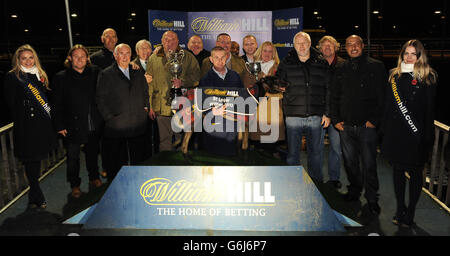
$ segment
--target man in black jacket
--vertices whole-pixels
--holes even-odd
[[[378,193],[379,186],[376,161],[377,135],[376,127],[379,127],[383,106],[383,92],[387,82],[387,73],[383,63],[370,57],[363,53],[364,44],[361,37],[353,35],[346,39],[346,50],[350,58],[336,68],[332,81],[331,92],[331,111],[332,123],[340,132],[341,145],[343,152],[344,164],[349,182],[348,191],[345,196],[348,201],[358,201],[364,187],[365,195],[371,213],[379,214],[380,210],[378,203]]]
[[[131,48],[126,44],[119,44],[114,51],[115,63],[104,70],[99,74],[96,97],[98,108],[105,121],[104,136],[104,149],[108,149],[107,158],[108,181],[112,181],[122,165],[128,165],[135,164],[143,160],[144,145],[145,141],[144,136],[147,127],[149,103],[148,87],[144,75],[141,71],[132,69],[130,64]]]
[[[203,134],[203,146],[206,151],[223,156],[231,156],[236,155],[237,151],[235,146],[237,137],[237,122],[232,122],[233,129],[228,130],[229,122],[227,122],[227,117],[217,119],[214,116],[208,123],[204,122],[204,124],[209,126]],[[210,87],[227,88],[245,88],[238,73],[232,70],[226,69],[227,52],[221,47],[216,46],[211,51],[211,55],[209,58],[213,66],[210,70],[199,82],[199,88],[203,88],[203,90]],[[232,119],[237,118],[233,115],[227,114],[228,118]],[[216,110],[212,110],[213,114]],[[224,104],[220,109],[225,106]],[[215,125],[212,123],[218,123]]]
[[[148,84],[152,82],[152,76],[145,74],[148,61],[152,53],[152,46],[150,42],[146,39],[142,39],[137,42],[135,46],[136,55],[137,55],[135,59],[130,63],[132,64],[134,63],[144,75]],[[154,132],[157,131],[157,126],[156,121],[149,119],[148,126],[145,136],[145,140],[147,141],[145,150],[145,154],[146,158],[151,157],[153,153],[157,151],[157,146],[155,146],[154,139]]]
[[[114,59],[113,52],[118,41],[118,38],[115,30],[111,28],[108,28],[103,31],[101,38],[101,40],[103,44],[103,48],[96,52],[91,55],[90,57],[92,64],[96,65],[97,66],[101,68],[102,70],[114,63]]]
[[[103,48],[93,53],[90,57],[91,63],[97,66],[102,70],[103,70],[111,65],[115,62],[113,52],[118,41],[117,33],[113,28],[108,28],[103,31],[101,38],[101,42],[103,43]],[[102,137],[101,148],[101,152],[102,166],[103,170],[100,174],[104,177],[108,176],[107,175],[107,169],[106,165],[107,160],[106,153],[107,149],[103,150],[105,147],[104,142]]]
[[[340,137],[339,132],[333,125],[329,125],[329,127],[325,129],[328,133],[329,146],[328,153],[328,175],[329,179],[327,183],[337,189],[340,189],[342,185],[340,181],[340,172],[342,157],[342,152],[340,142]],[[326,61],[327,61],[329,65],[330,77],[333,75],[337,65],[346,61],[338,55],[338,52],[340,45],[334,37],[326,35],[321,38],[318,43],[317,47]],[[330,81],[330,85],[332,84]]]
[[[312,179],[318,182],[323,182],[321,154],[323,150],[324,130],[331,123],[328,117],[329,109],[329,102],[328,83],[329,79],[328,70],[328,65],[318,52],[311,48],[311,40],[309,35],[304,32],[299,32],[294,37],[294,46],[295,50],[290,51],[287,56],[280,64],[277,72],[277,76],[290,83],[284,95],[283,102],[283,108],[286,118],[287,138],[288,148],[287,165],[300,165],[300,151],[302,135],[306,133],[308,156],[308,172]]]
[[[192,36],[191,36],[188,42],[188,47],[187,45],[188,50],[192,53],[197,60],[200,68],[201,68],[202,63],[205,58],[210,57],[211,53],[205,49],[204,50],[203,42],[200,36],[198,35],[194,35]]]
[[[65,62],[66,69],[56,74],[54,80],[53,109],[52,107],[55,128],[64,138],[64,142],[67,153],[67,180],[70,184],[72,189],[71,196],[78,199],[81,195],[80,185],[81,181],[79,176],[80,166],[80,148],[83,143],[86,162],[86,166],[89,175],[90,185],[99,187],[103,184],[99,178],[98,165],[99,144],[101,132],[101,127],[103,121],[95,103],[95,93],[99,68],[90,64],[87,49],[81,45],[76,45],[69,50],[68,56]]]
[[[131,62],[136,64],[144,74],[146,70],[146,66],[149,58],[152,53],[152,48],[151,44],[148,40],[144,39],[138,41],[135,46],[136,55],[137,55],[135,59]],[[152,77],[148,75],[146,75],[147,82],[150,83],[152,79]]]

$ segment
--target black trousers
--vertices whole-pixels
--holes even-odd
[[[396,216],[404,216],[405,220],[406,221],[411,223],[414,218],[416,206],[420,196],[423,184],[423,177],[422,170],[419,169],[415,170],[394,169],[393,174],[394,188],[397,204],[397,209]],[[409,203],[406,207],[405,200],[405,193],[406,183],[405,170],[409,173],[410,177],[409,190]]]
[[[156,138],[158,131],[157,132],[157,127],[156,120],[149,120],[147,123],[147,127],[146,131],[144,135],[145,144],[144,155],[145,158],[148,159],[158,152],[157,151],[158,146],[156,143]]]
[[[24,165],[26,176],[28,180],[30,189],[29,192],[29,204],[37,204],[38,206],[44,203],[45,202],[45,198],[43,193],[40,187],[39,180],[38,180],[41,174],[40,171],[41,162],[42,161],[39,160],[35,161],[26,161],[25,160]]]
[[[341,145],[343,154],[344,164],[348,180],[350,184],[348,187],[348,192],[359,197],[363,189],[365,190],[365,197],[368,202],[377,202],[379,197],[378,193],[379,185],[376,160],[377,152],[377,136],[376,129],[371,128],[367,128],[364,126],[348,126],[344,125],[344,131],[340,132]]]
[[[88,134],[88,142],[84,144],[84,149],[86,165],[90,181],[94,180],[99,178],[98,165],[98,156],[100,149],[100,135],[95,132]],[[67,180],[70,184],[72,189],[74,187],[79,187],[81,183],[81,178],[79,177],[80,167],[80,156],[81,144],[68,141],[67,140],[65,144],[67,152]]]
[[[148,140],[146,140],[145,134],[139,136],[128,138],[112,138],[104,137],[102,146],[105,151],[106,161],[106,165],[108,172],[108,181],[112,181],[112,180],[117,174],[122,166],[127,165],[135,165],[145,160],[145,150],[147,146]]]

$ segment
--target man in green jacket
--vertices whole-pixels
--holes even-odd
[[[175,80],[169,70],[169,65],[168,56],[169,52],[180,52],[179,40],[177,34],[172,31],[168,31],[163,34],[161,41],[162,46],[157,53],[151,55],[147,64],[146,73],[153,78],[149,85],[149,98],[150,106],[149,115],[152,120],[156,118],[159,130],[160,144],[159,151],[170,151],[174,149],[172,145],[172,138],[174,133],[171,127],[171,119],[173,114],[170,105],[166,104],[169,98],[169,93],[172,86],[176,88],[192,88],[197,86],[200,78],[200,69],[197,61],[193,55],[185,49],[182,61],[182,74]],[[182,134],[175,134],[176,137],[180,137]]]

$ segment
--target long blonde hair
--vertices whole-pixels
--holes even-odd
[[[273,50],[273,59],[277,65],[281,62],[280,61],[277,51],[277,50],[273,43],[269,41],[266,41],[261,44],[261,45],[257,50],[254,55],[256,61],[257,60],[262,60],[262,52],[263,48],[267,46],[271,46]]]
[[[29,51],[32,52],[34,59],[35,66],[36,66],[39,72],[40,77],[44,79],[43,83],[46,88],[49,89],[49,84],[48,77],[45,71],[42,69],[40,61],[36,52],[33,47],[28,44],[27,44],[20,46],[16,51],[13,57],[12,62],[12,70],[9,72],[14,72],[19,80],[21,80],[20,76],[20,72],[23,72],[20,67],[20,57],[21,53],[25,51]]]
[[[403,56],[405,52],[407,47],[411,46],[415,48],[416,52],[417,60],[414,66],[413,74],[415,78],[417,78],[421,81],[429,85],[436,83],[437,79],[437,74],[429,65],[427,56],[423,44],[419,40],[413,39],[405,43],[402,48],[399,55],[397,63],[397,67],[391,70],[391,73],[389,79],[390,83],[396,77],[401,77],[401,64],[403,61]]]

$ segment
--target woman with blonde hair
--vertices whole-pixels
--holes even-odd
[[[49,89],[49,84],[47,75],[42,68],[36,52],[31,46],[26,44],[19,47],[14,54],[12,62],[12,70],[7,73],[4,84],[5,98],[14,123],[13,131],[14,139],[14,153],[23,163],[30,188],[29,195],[29,208],[46,208],[46,203],[45,198],[39,185],[40,169],[41,160],[47,158],[50,151],[56,147],[56,133],[53,128],[51,117],[51,108],[47,98],[47,93]]]
[[[257,114],[258,123],[257,128],[257,132],[250,132],[250,139],[253,141],[257,141],[261,142],[261,136],[270,136],[275,131],[262,132],[260,128],[259,123],[264,123],[272,127],[278,123],[278,136],[276,140],[277,142],[285,140],[285,128],[281,102],[283,95],[281,92],[277,93],[265,92],[264,97],[260,98]],[[254,54],[255,62],[261,62],[261,72],[258,76],[259,79],[269,76],[274,76],[277,70],[280,60],[276,48],[273,43],[269,41],[264,41]],[[255,144],[275,152],[276,143],[269,143],[265,144],[259,143]],[[256,78],[248,73],[245,77],[245,79],[250,81],[243,84],[256,84]],[[278,115],[272,117],[271,114],[273,108],[278,108]],[[272,102],[278,102],[275,106]]]
[[[280,61],[276,48],[273,44],[273,43],[269,41],[264,41],[261,45],[257,50],[255,53],[255,61],[257,61],[261,62],[262,71],[261,76],[262,77],[267,76],[271,76],[275,75],[276,69],[279,65]]]
[[[411,227],[414,223],[415,209],[422,189],[424,165],[428,158],[433,142],[434,103],[437,79],[437,73],[429,66],[425,50],[421,42],[415,39],[409,41],[404,44],[398,57],[398,64],[390,73],[385,101],[385,109],[383,121],[381,127],[383,133],[382,152],[393,168],[393,174],[394,188],[397,204],[396,214],[393,218],[393,223],[405,227]],[[409,205],[405,205],[405,191],[406,183],[405,172],[409,173],[410,177],[409,194]]]
[[[39,58],[34,48],[27,44],[26,44],[19,47],[16,51],[13,57],[12,62],[12,70],[9,72],[13,72],[19,80],[21,71],[22,72],[34,74],[38,77],[39,81],[49,90],[49,84],[48,77],[46,73],[42,68]],[[32,60],[27,60],[21,64],[20,58],[22,53],[29,52],[31,53],[30,58]]]

